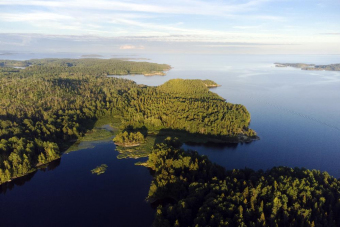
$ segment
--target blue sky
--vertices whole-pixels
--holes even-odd
[[[340,0],[215,0],[209,1],[187,0],[158,1],[150,0],[137,1],[93,0],[0,0],[0,51],[25,51],[56,52],[60,51],[90,53],[208,53],[231,54],[236,53],[251,54],[340,54]]]

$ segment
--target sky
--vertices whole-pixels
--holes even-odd
[[[0,54],[13,51],[86,53],[93,54],[166,53],[215,54],[340,54],[340,0],[211,0],[207,1],[197,0],[127,0],[123,1],[109,0],[0,0]]]

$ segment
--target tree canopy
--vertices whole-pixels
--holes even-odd
[[[209,90],[202,80],[171,80],[158,87],[138,86],[135,82],[124,79],[107,77],[108,73],[118,70],[126,69],[126,73],[159,70],[164,70],[168,66],[151,63],[116,60],[90,59],[40,59],[20,63],[30,65],[24,69],[17,69],[9,67],[0,67],[0,183],[5,182],[34,170],[35,166],[44,164],[60,157],[60,152],[66,149],[69,143],[76,140],[89,130],[95,121],[103,117],[113,117],[121,119],[123,132],[127,128],[140,128],[145,127],[148,131],[166,129],[173,129],[215,137],[221,139],[231,138],[237,141],[239,137],[246,136],[250,137],[255,136],[255,132],[248,128],[250,120],[250,115],[244,106],[231,104]],[[131,135],[121,137],[126,142],[141,142],[143,138],[139,135]],[[16,66],[21,62],[15,62]]]
[[[155,172],[150,188],[148,199],[151,202],[160,204],[157,209],[154,226],[288,226],[340,226],[340,181],[332,177],[328,173],[315,170],[283,167],[275,167],[267,171],[246,169],[236,169],[229,171],[211,162],[206,156],[202,156],[193,151],[185,151],[168,139],[166,143],[157,145],[150,155],[146,165]]]

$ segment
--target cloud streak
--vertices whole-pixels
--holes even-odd
[[[41,12],[37,12],[35,13],[28,13],[24,14],[14,13],[4,13],[0,14],[0,20],[6,21],[9,22],[25,22],[30,21],[28,22],[44,21],[49,20],[47,21],[52,21],[71,20],[72,18],[73,17],[64,15],[53,13]]]
[[[96,0],[95,2],[91,0],[78,0],[68,1],[70,0],[50,1],[28,0],[27,1],[19,0],[2,0],[0,5],[9,6],[29,6],[44,7],[63,8],[90,9],[122,11],[128,11],[163,14],[188,14],[211,15],[216,15],[231,14],[238,12],[252,11],[261,5],[262,5],[270,1],[268,0],[249,0],[243,3],[237,3],[229,4],[219,1],[208,1],[188,0],[160,1],[143,1],[143,4],[138,1],[124,1],[118,1]]]

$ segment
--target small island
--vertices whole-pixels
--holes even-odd
[[[92,174],[96,174],[99,175],[105,173],[106,170],[108,166],[105,164],[101,164],[103,165],[98,166],[92,170],[91,169]]]
[[[132,147],[139,146],[140,144],[145,142],[145,140],[144,135],[140,132],[129,132],[125,131],[118,134],[117,134],[113,140],[114,141],[116,145],[126,147]]]
[[[312,64],[298,63],[274,63],[276,67],[288,67],[299,68],[302,70],[323,71],[340,71],[340,64],[319,65]]]

